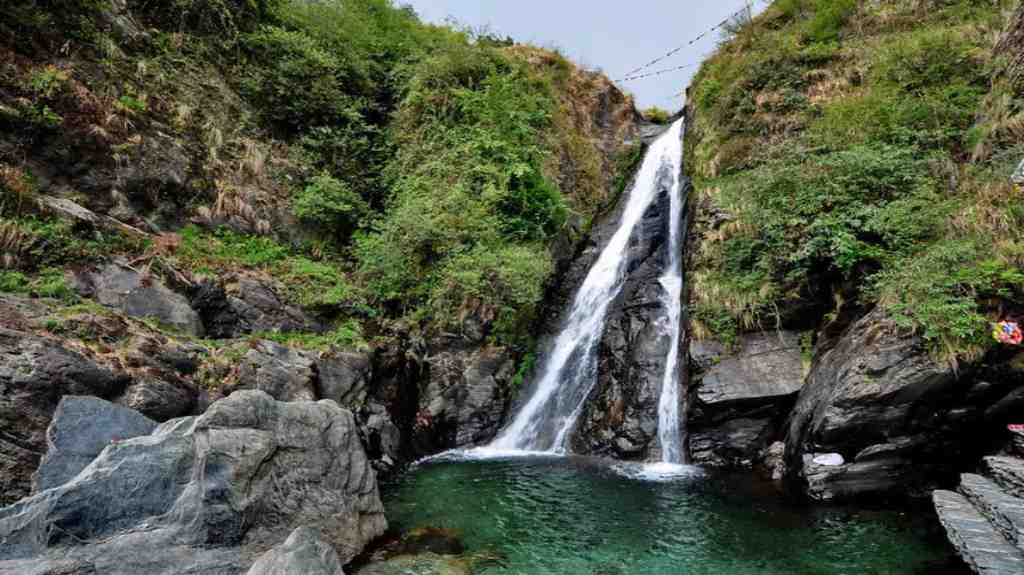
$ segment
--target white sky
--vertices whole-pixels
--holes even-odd
[[[626,73],[693,39],[745,5],[748,0],[636,0],[630,4],[606,0],[397,0],[401,4],[410,4],[425,21],[441,23],[450,18],[474,29],[484,27],[501,36],[511,36],[517,41],[552,48],[557,47],[572,60],[588,68],[600,70],[617,82]],[[618,83],[624,89],[634,94],[640,108],[654,105],[674,111],[682,106],[682,96],[675,96],[684,90],[699,67],[695,66],[650,78]],[[715,48],[722,36],[717,31],[648,70],[657,70],[698,63]],[[756,12],[764,8],[764,1],[753,1]]]

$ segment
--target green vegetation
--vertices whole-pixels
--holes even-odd
[[[281,281],[281,290],[301,305],[323,311],[366,312],[360,291],[350,282],[340,262],[315,261],[290,249],[269,238],[241,234],[222,228],[208,233],[195,226],[188,226],[181,231],[181,241],[175,252],[176,260],[185,267],[200,273],[212,274],[246,268],[264,271]]]
[[[671,116],[668,111],[657,107],[651,107],[642,111],[642,116],[647,121],[656,124],[667,124]]]
[[[321,334],[299,333],[290,332],[285,334],[279,332],[255,334],[254,338],[271,340],[286,346],[316,351],[326,351],[337,348],[362,350],[368,348],[359,323],[352,318],[341,323],[329,332]]]
[[[431,333],[460,331],[471,316],[493,342],[523,344],[553,267],[549,248],[571,217],[577,230],[615,199],[606,168],[615,158],[602,144],[595,112],[615,114],[614,125],[632,121],[632,101],[607,102],[608,79],[577,68],[556,52],[517,45],[512,40],[422,23],[411,9],[390,0],[174,0],[167,2],[127,0],[131,18],[116,18],[119,8],[99,0],[13,0],[0,8],[0,125],[19,138],[9,149],[0,145],[0,209],[27,230],[34,189],[22,160],[45,150],[45,162],[102,166],[117,177],[126,166],[157,173],[158,185],[135,183],[98,193],[84,185],[78,203],[134,225],[180,233],[159,236],[152,246],[125,246],[110,250],[208,275],[250,269],[272,276],[289,302],[311,308],[343,326],[329,340],[359,342],[361,332],[384,333],[392,326]],[[15,270],[30,275],[96,251],[82,230],[61,238],[59,251],[34,228]],[[640,151],[627,153],[624,169],[631,169]],[[652,120],[664,121],[665,112],[651,110]],[[151,164],[166,154],[166,167]]]
[[[30,276],[26,275],[20,272],[0,270],[0,292],[15,293],[39,297],[59,299],[72,303],[77,302],[77,296],[65,281],[63,270],[56,268],[48,268]]]
[[[697,124],[689,130],[702,136],[687,140],[687,161],[701,195],[734,216],[704,238],[692,277],[696,334],[733,341],[742,330],[771,327],[785,321],[785,307],[800,300],[833,306],[826,319],[835,318],[844,306],[881,304],[903,327],[920,332],[940,356],[951,359],[976,357],[991,345],[990,322],[1024,294],[1022,213],[1018,207],[1021,192],[1007,182],[1020,150],[1008,135],[1021,108],[1016,97],[991,79],[998,68],[987,39],[1002,27],[1005,4],[949,0],[925,11],[908,4],[877,5],[852,1],[782,0],[739,31],[701,69],[690,92]]]

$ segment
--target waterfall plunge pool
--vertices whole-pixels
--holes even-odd
[[[388,517],[394,531],[431,527],[458,533],[467,550],[463,556],[422,560],[407,558],[388,564],[370,564],[358,573],[420,575],[471,573],[481,575],[670,575],[966,575],[971,572],[955,558],[931,510],[876,510],[845,506],[806,506],[782,499],[771,486],[745,475],[702,472],[655,474],[660,481],[647,481],[642,468],[585,458],[521,457],[492,460],[437,460],[421,464],[383,490]]]

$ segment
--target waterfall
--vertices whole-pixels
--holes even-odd
[[[670,343],[659,401],[658,416],[659,421],[658,436],[662,451],[661,462],[675,464],[684,463],[679,409],[680,399],[679,391],[680,383],[679,356],[682,327],[682,288],[683,282],[682,261],[684,241],[682,226],[683,204],[681,174],[677,166],[673,166],[673,181],[670,199],[668,265],[659,281],[664,291],[661,299],[665,315],[664,327]]]
[[[565,453],[570,434],[597,379],[597,348],[602,336],[609,306],[622,289],[628,264],[628,247],[635,228],[659,194],[659,174],[666,168],[671,171],[673,180],[670,219],[670,264],[661,281],[665,291],[663,302],[667,309],[666,331],[673,338],[659,409],[659,437],[666,462],[682,461],[678,402],[678,361],[680,324],[681,262],[680,246],[682,203],[680,199],[683,120],[679,119],[650,146],[635,179],[617,229],[589,272],[575,296],[565,323],[550,348],[539,371],[540,376],[531,395],[509,424],[488,447],[492,449]]]

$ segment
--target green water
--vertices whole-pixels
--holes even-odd
[[[970,573],[953,558],[934,517],[925,511],[883,511],[841,507],[797,506],[780,498],[773,490],[745,476],[700,475],[662,483],[629,479],[600,462],[581,459],[523,459],[498,461],[432,463],[418,467],[385,489],[385,503],[392,528],[436,527],[459,530],[469,553],[481,553],[497,558],[477,568],[476,574],[634,575],[639,574],[737,575],[758,574],[813,575],[868,574],[960,575]]]

